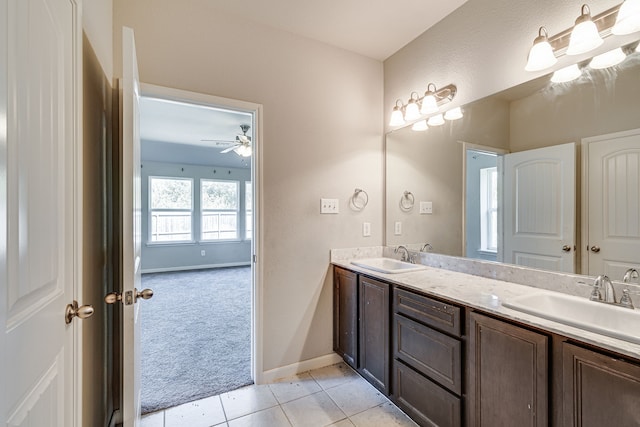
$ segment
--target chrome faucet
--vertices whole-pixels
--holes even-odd
[[[433,250],[433,246],[429,243],[426,243],[421,247],[420,252],[424,252],[431,251]]]
[[[630,283],[631,279],[638,279],[640,276],[638,272],[635,268],[629,268],[625,273],[623,278],[623,282],[626,283]]]
[[[400,245],[394,249],[394,253],[402,252],[401,255],[401,261],[407,262],[414,263],[413,257],[411,255],[406,247],[402,245]]]
[[[627,308],[634,309],[634,307],[628,289],[623,289],[623,294],[618,303],[616,300],[615,291],[611,281],[607,275],[600,275],[595,279],[594,288],[589,299],[593,301],[616,305]],[[625,283],[628,279],[626,273],[625,275]],[[601,290],[604,290],[604,297],[602,294]]]

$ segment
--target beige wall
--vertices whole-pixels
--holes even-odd
[[[571,27],[579,13],[583,1],[573,0],[547,0],[525,1],[499,0],[470,0],[461,7],[384,62],[384,86],[385,96],[384,105],[385,125],[388,120],[395,100],[401,98],[405,103],[412,91],[424,91],[430,81],[440,87],[453,82],[458,86],[458,94],[452,105],[463,105],[544,74],[545,72],[531,73],[524,71],[528,51],[540,26],[545,25],[551,35]],[[590,6],[594,15],[618,4],[620,0],[602,0]],[[632,40],[634,36],[626,37],[610,37],[595,53],[601,53],[620,40]],[[577,57],[561,57],[555,69],[592,55],[587,54]]]
[[[105,75],[110,80],[113,74],[113,46],[112,27],[113,21],[112,17],[113,13],[113,0],[83,0],[82,4],[83,10],[83,29]]]
[[[241,16],[223,15],[215,10],[215,2],[207,0],[172,1],[164,0],[115,0],[114,5],[114,58],[119,57],[121,26],[134,28],[141,81],[147,83],[258,103],[264,107],[262,136],[263,170],[262,182],[264,251],[260,260],[264,268],[263,297],[264,371],[332,353],[332,291],[328,274],[330,248],[382,244],[382,132],[382,63],[288,33],[249,22]],[[369,204],[364,211],[356,213],[348,209],[348,199],[357,186],[369,193]],[[320,197],[339,198],[340,215],[319,215]],[[362,224],[365,220],[372,224],[372,237],[362,238]],[[117,59],[115,70],[121,68]]]

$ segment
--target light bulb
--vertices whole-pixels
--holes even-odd
[[[640,31],[640,0],[625,0],[619,8],[615,23],[611,30],[612,34],[617,35],[624,35],[639,31]]]
[[[600,36],[596,25],[592,20],[588,6],[586,4],[582,6],[582,14],[576,19],[574,28],[571,33],[569,45],[566,54],[569,55],[578,55],[592,50],[601,45],[604,41]]]
[[[530,50],[527,63],[525,67],[525,71],[539,71],[550,67],[556,63],[557,59],[554,54],[551,46],[548,41],[547,31],[544,27],[540,27],[538,36],[534,41],[534,43]]]
[[[445,122],[442,114],[438,114],[429,118],[427,122],[429,126],[439,126],[444,124]]]
[[[414,131],[426,131],[428,128],[427,122],[426,120],[422,120],[413,124],[411,129]]]
[[[463,115],[462,111],[460,107],[456,107],[450,110],[449,110],[444,113],[444,119],[449,120],[455,120],[459,119],[463,117]]]
[[[556,71],[551,78],[551,81],[555,83],[562,83],[571,81],[576,79],[582,74],[577,64],[573,64],[573,65],[566,67]]]
[[[621,48],[617,48],[602,54],[596,56],[590,61],[589,66],[595,69],[602,69],[610,67],[618,64],[622,62],[626,57],[625,53],[623,52]]]

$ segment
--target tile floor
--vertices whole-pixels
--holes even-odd
[[[417,426],[385,397],[344,363],[340,363],[287,378],[271,384],[258,386],[254,385],[146,415],[142,419],[142,427],[209,427],[213,426],[236,427],[254,426],[259,427],[298,427],[333,426],[337,427],[360,426],[372,427]]]

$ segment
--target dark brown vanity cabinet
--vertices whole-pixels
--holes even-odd
[[[469,426],[541,426],[548,426],[549,413],[548,408],[548,372],[548,336],[473,312],[469,316],[468,342],[469,346],[468,355],[467,421]]]
[[[334,267],[334,331],[333,335],[334,347],[334,351],[343,357],[346,363],[357,369],[358,327],[358,274],[338,267]]]
[[[563,426],[599,427],[604,426],[628,427],[640,425],[640,365],[607,355],[579,347],[565,342],[562,346],[562,370],[563,374],[561,403],[563,410]]]
[[[359,363],[358,372],[373,385],[386,395],[389,395],[390,362],[389,355],[389,320],[390,302],[389,293],[390,285],[386,283],[363,276],[359,276]]]
[[[393,293],[393,399],[410,417],[423,426],[460,426],[462,419],[462,356],[462,311],[459,307],[403,289],[394,288]]]

